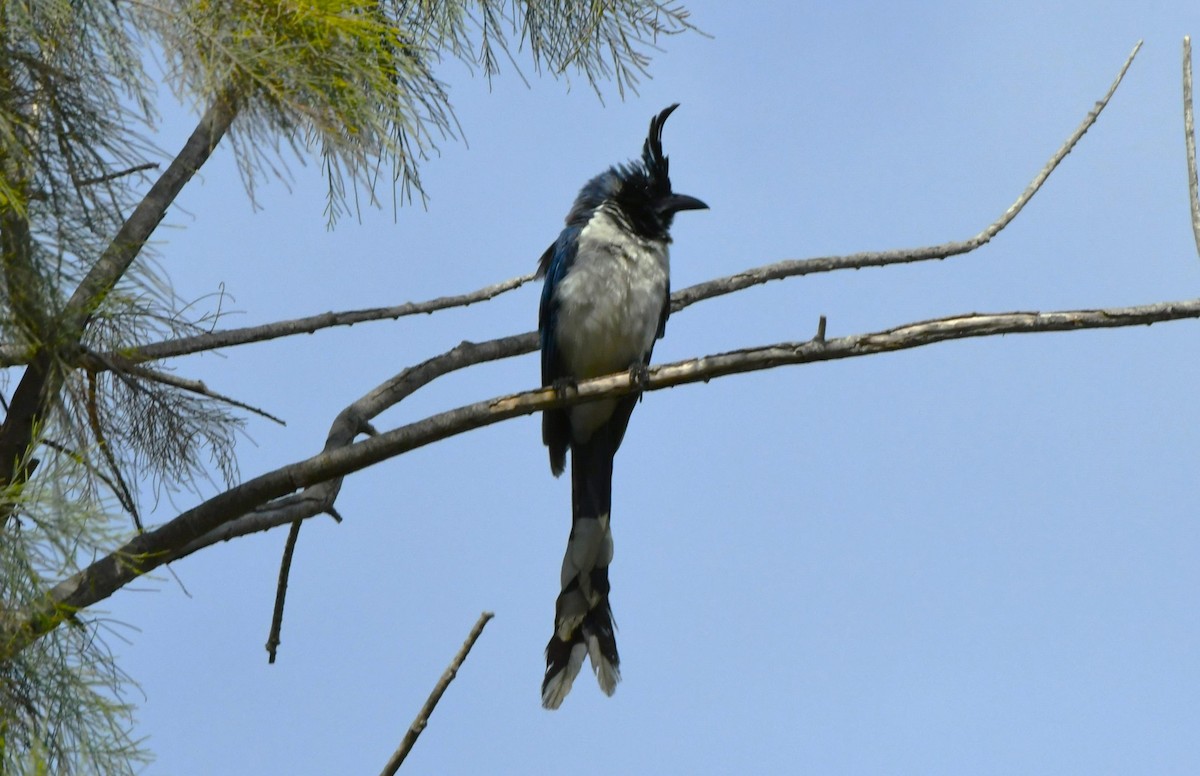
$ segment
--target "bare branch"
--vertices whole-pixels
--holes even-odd
[[[783,261],[692,286],[672,295],[672,312],[677,311],[697,301],[727,294],[773,280],[831,271],[944,259],[972,251],[986,244],[1010,223],[1040,189],[1048,178],[1092,126],[1110,101],[1142,45],[1140,40],[1128,56],[1108,90],[1012,205],[996,220],[976,235],[964,241],[945,243],[929,247],[858,253],[852,255]]]
[[[97,371],[106,371],[113,368],[112,363],[130,365],[270,340],[300,334],[309,334],[329,328],[431,313],[456,307],[464,307],[491,299],[522,286],[535,279],[534,272],[486,286],[468,293],[437,298],[420,302],[409,302],[394,306],[351,311],[331,312],[248,327],[220,331],[169,340],[124,350],[119,353],[98,354],[82,351],[77,359],[80,366]],[[28,347],[14,345],[0,345],[0,367],[28,364],[32,355]]]
[[[0,660],[4,660],[61,623],[68,616],[107,597],[145,573],[205,546],[209,533],[260,506],[315,484],[330,481],[431,443],[515,417],[547,409],[629,394],[639,388],[627,372],[580,382],[576,391],[559,398],[553,388],[542,388],[482,401],[441,413],[343,447],[339,447],[248,480],[188,510],[162,526],[139,535],[120,548],[55,586],[35,610],[12,616],[0,630]],[[647,391],[786,365],[842,359],[920,347],[944,341],[996,335],[1136,326],[1200,317],[1200,299],[1130,307],[1048,312],[976,313],[913,323],[887,330],[832,339],[777,344],[702,357],[650,368]]]
[[[137,366],[129,366],[122,369],[117,373],[128,375],[163,384],[222,402],[260,416],[276,423],[282,426],[286,426],[286,422],[280,418],[262,409],[212,390],[207,387],[204,382],[180,377],[159,371]]]
[[[1183,38],[1183,93],[1186,154],[1192,226],[1198,253],[1200,253],[1200,187],[1198,183],[1196,157],[1194,119],[1194,104],[1192,87],[1191,44],[1189,35]]]
[[[405,370],[377,387],[344,409],[333,422],[324,447],[325,453],[350,445],[359,434],[375,434],[369,421],[438,377],[477,364],[532,352],[538,349],[537,332],[530,332],[479,343],[464,342],[447,352]],[[290,495],[263,505],[252,512],[222,525],[184,548],[182,554],[188,554],[209,545],[331,511],[341,485],[340,477],[309,486],[303,493]]]
[[[1032,331],[1054,331],[1145,324],[1200,316],[1200,300],[1138,307],[1054,313],[1011,313],[995,315],[976,314],[916,323],[871,334],[825,341],[822,330],[812,342],[783,344],[718,355],[652,368],[649,390],[745,371],[752,371],[785,364],[795,364],[850,357],[910,348],[950,339]],[[333,479],[309,486],[304,492],[278,499],[199,538],[179,551],[180,557],[220,541],[264,530],[327,511],[336,492]],[[336,423],[324,450],[317,458],[366,443],[352,445],[354,418],[361,419],[360,411],[379,412],[419,380],[416,374],[424,368],[443,373],[473,361],[473,349],[502,342],[464,343],[451,352],[406,371],[343,412]],[[556,404],[545,401],[544,390],[517,394],[531,401],[527,414]],[[619,388],[625,384],[620,376],[604,378],[616,386],[614,394],[584,393],[582,387],[595,381],[580,382],[582,398],[597,398],[629,392]],[[505,348],[526,347],[529,334],[507,339]],[[451,411],[470,415],[470,409],[502,404],[501,399]],[[438,416],[404,427],[415,431],[418,426],[444,417]],[[373,437],[368,443],[387,438],[401,429]],[[498,417],[480,425],[504,419]]]
[[[224,523],[194,540],[180,550],[177,557],[184,557],[205,547],[253,533],[269,530],[280,526],[298,522],[320,514],[334,514],[333,504],[340,490],[343,479],[337,477],[308,486],[303,492],[267,500],[260,506],[248,513]]]
[[[298,520],[293,522],[287,538],[281,564],[277,586],[277,590],[271,626],[266,646],[269,656],[269,663],[275,663],[277,648],[281,642],[280,635],[288,582],[292,560],[299,533],[301,522]]]
[[[485,611],[479,617],[461,648],[436,685],[402,740],[398,748],[393,754],[381,772],[382,776],[394,776],[415,743],[418,737],[427,725],[430,716],[472,648],[488,621],[493,618],[494,613]]]
[[[128,269],[160,222],[180,191],[207,160],[231,124],[237,112],[237,100],[230,94],[221,94],[214,99],[183,148],[130,215],[110,244],[78,286],[68,302],[63,320],[66,331],[77,332],[81,330],[99,304]]]
[[[422,302],[410,302],[395,306],[354,311],[332,312],[256,326],[208,333],[161,342],[123,352],[123,357],[133,363],[139,363],[302,334],[308,334],[327,328],[352,325],[359,323],[391,319],[465,306],[490,299],[520,287],[534,279],[535,274],[531,273],[490,285],[466,294],[442,297]]]

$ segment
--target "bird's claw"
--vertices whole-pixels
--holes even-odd
[[[639,392],[646,390],[649,385],[649,373],[648,366],[643,363],[638,363],[631,366],[629,371],[632,383],[636,386]]]
[[[573,377],[561,377],[554,380],[551,387],[553,388],[556,398],[561,399],[566,399],[570,391],[577,391],[577,382]]]

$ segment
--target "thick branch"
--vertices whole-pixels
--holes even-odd
[[[258,506],[301,489],[345,475],[434,442],[492,424],[549,408],[626,395],[638,389],[627,372],[581,382],[573,394],[560,399],[552,388],[541,388],[467,405],[283,467],[240,484],[187,511],[160,527],[145,533],[54,587],[36,610],[8,619],[10,624],[0,630],[0,662],[56,626],[71,613],[96,603],[145,573],[203,546],[197,540]],[[1143,306],[1072,311],[972,314],[918,322],[878,332],[831,339],[777,344],[692,359],[651,368],[647,389],[651,391],[725,376],[789,365],[856,357],[919,347],[945,341],[995,335],[1135,326],[1200,317],[1200,299]]]
[[[129,268],[161,221],[178,194],[207,160],[232,123],[237,111],[236,101],[230,93],[216,96],[180,152],[126,220],[108,247],[81,282],[67,304],[63,324],[66,332],[78,333],[103,300]]]
[[[57,332],[49,333],[16,388],[4,424],[0,429],[0,482],[13,482],[18,466],[30,444],[39,419],[57,399],[61,384],[60,372],[54,367],[55,354],[45,349],[52,344],[51,333],[60,348],[78,342],[92,314],[134,261],[179,192],[208,158],[232,121],[236,111],[233,101],[227,98],[218,98],[205,114],[181,151],[124,223],[108,247],[78,286],[56,324]]]

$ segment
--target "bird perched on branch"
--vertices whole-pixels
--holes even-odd
[[[567,217],[565,228],[540,259],[538,271],[546,277],[538,316],[543,384],[562,392],[577,381],[627,370],[640,382],[644,380],[655,341],[663,336],[669,311],[669,231],[676,212],[708,208],[699,198],[673,193],[661,141],[662,125],[677,107],[675,103],[652,118],[640,160],[612,167],[589,181],[579,193]],[[542,705],[549,709],[559,708],[587,656],[603,691],[611,696],[619,679],[619,660],[609,599],[608,567],[613,555],[610,514],[613,461],[639,394],[544,411],[543,440],[548,447],[551,470],[556,477],[564,471],[568,449],[571,453],[572,525],[561,573],[561,591],[557,599],[554,632],[546,648],[547,665],[542,687]]]

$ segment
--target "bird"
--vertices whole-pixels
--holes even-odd
[[[668,106],[652,118],[640,159],[613,166],[588,181],[577,195],[560,235],[539,259],[538,274],[544,277],[539,313],[542,383],[563,396],[577,381],[628,370],[637,384],[644,386],[655,341],[663,336],[670,309],[669,245],[672,222],[677,212],[709,208],[701,199],[673,192],[662,147],[662,127],[679,103]],[[561,591],[557,597],[554,630],[545,650],[546,668],[542,686],[542,706],[557,710],[569,692],[586,656],[604,693],[612,696],[620,677],[607,570],[614,554],[610,518],[613,461],[641,392],[543,412],[542,432],[554,477],[561,475],[571,452],[572,523],[561,571]]]

